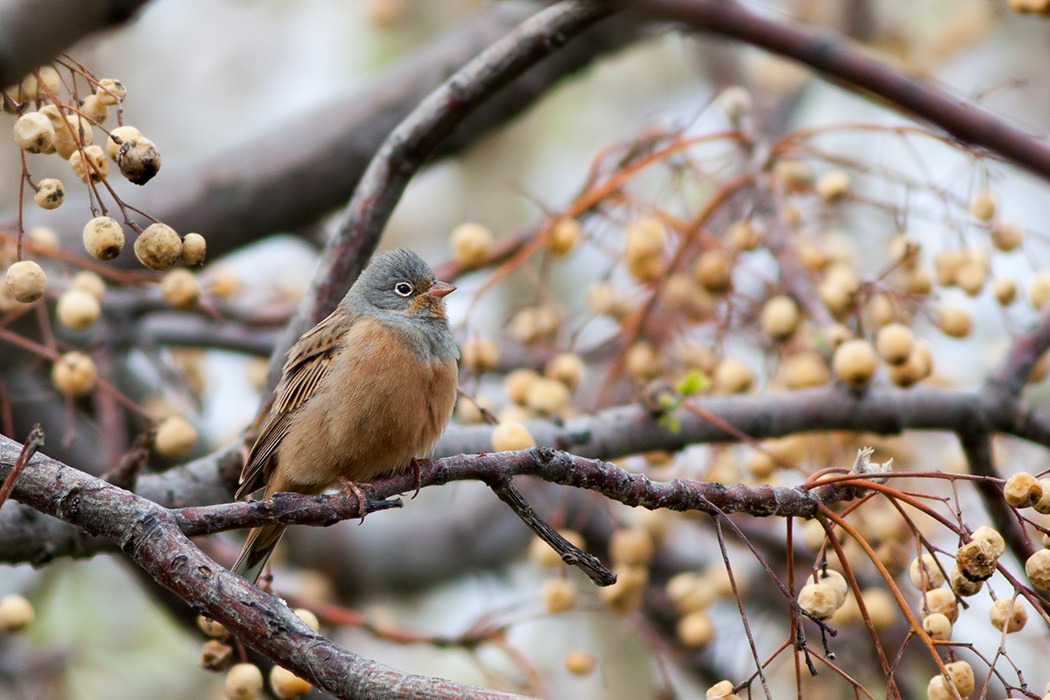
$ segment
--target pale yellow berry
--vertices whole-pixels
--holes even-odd
[[[1043,549],[1036,552],[1027,559],[1025,565],[1025,570],[1026,574],[1033,586],[1041,590],[1050,590],[1050,549]]]
[[[625,368],[628,375],[637,382],[644,382],[658,377],[663,369],[663,364],[659,355],[650,343],[641,340],[630,347],[625,356]]]
[[[798,257],[803,266],[811,272],[819,272],[827,268],[831,261],[830,255],[821,247],[809,241],[803,240],[795,242],[795,250]]]
[[[995,215],[998,202],[996,195],[988,190],[982,190],[973,194],[969,203],[969,209],[971,216],[980,221],[990,221]]]
[[[308,682],[289,671],[279,666],[274,666],[271,671],[270,676],[270,681],[271,687],[275,695],[281,700],[289,700],[300,697],[310,691],[311,686]]]
[[[539,378],[531,385],[526,393],[525,402],[526,407],[541,414],[560,416],[564,416],[569,409],[571,396],[569,390],[564,384],[556,380],[547,378]]]
[[[1021,600],[1007,597],[1002,597],[993,602],[989,612],[989,621],[996,630],[1011,633],[1019,631],[1024,627],[1027,621],[1027,613]]]
[[[456,262],[466,268],[472,268],[482,265],[488,260],[494,241],[493,235],[488,228],[478,223],[466,222],[455,227],[451,235],[451,249]]]
[[[101,124],[106,121],[108,114],[108,106],[96,95],[90,95],[81,102],[80,109],[80,113],[97,124]]]
[[[783,360],[780,370],[779,375],[787,389],[795,389],[809,387],[821,386],[828,383],[831,378],[830,372],[823,358],[817,353],[808,351],[789,356]]]
[[[872,377],[877,367],[877,355],[869,342],[859,339],[846,341],[835,350],[832,362],[832,367],[835,374],[840,380],[854,388],[860,388],[866,385]]]
[[[916,341],[907,361],[901,365],[888,367],[891,381],[898,386],[909,387],[929,376],[932,372],[932,354],[927,343],[921,340]]]
[[[989,542],[993,548],[993,554],[995,558],[1001,557],[1005,552],[1005,543],[1004,539],[1000,533],[992,527],[985,525],[977,528],[970,536],[976,540],[983,540]]]
[[[920,558],[913,559],[909,568],[909,578],[913,586],[922,591],[937,589],[945,583],[945,577],[932,554],[926,553]]]
[[[718,249],[713,249],[704,252],[698,259],[693,270],[697,280],[703,288],[709,292],[716,294],[728,291],[732,283],[732,269],[733,261],[731,255],[725,251]]]
[[[61,294],[57,303],[56,314],[58,321],[67,328],[74,331],[81,331],[86,329],[96,322],[101,313],[101,306],[98,298],[89,292],[78,289],[71,288]]]
[[[981,591],[983,587],[983,581],[975,581],[965,576],[960,569],[956,562],[950,570],[948,580],[951,590],[956,594],[962,597],[970,597],[975,595]]]
[[[183,457],[190,453],[197,441],[197,431],[190,423],[180,416],[172,416],[163,420],[157,430],[154,445],[157,453],[165,457],[175,459]]]
[[[816,190],[819,195],[827,201],[836,201],[842,199],[845,195],[849,193],[851,182],[848,173],[842,170],[834,169],[826,173],[819,178],[816,184]]]
[[[612,533],[609,545],[610,556],[614,564],[618,566],[644,566],[648,564],[653,556],[654,546],[651,536],[648,531],[640,528],[618,529]]]
[[[96,94],[102,103],[108,105],[114,105],[125,98],[126,94],[126,89],[121,82],[115,79],[106,78],[100,80],[96,88]]]
[[[110,260],[118,256],[124,245],[125,237],[120,224],[110,217],[103,216],[91,219],[85,226],[83,230],[83,240],[85,248],[90,255],[99,260]]]
[[[141,132],[137,128],[127,125],[123,125],[110,130],[106,142],[106,151],[109,158],[116,163],[119,149],[124,142],[141,136]]]
[[[19,117],[14,126],[14,138],[20,149],[28,153],[40,154],[54,152],[55,128],[49,119],[44,115],[38,112],[30,112]]]
[[[1042,491],[1040,499],[1032,506],[1035,511],[1041,514],[1050,514],[1050,478],[1039,479],[1039,484]],[[1041,361],[1047,359],[1046,355]]]
[[[577,651],[571,651],[565,655],[564,662],[566,670],[575,675],[588,675],[593,671],[596,661],[594,655],[588,652],[576,650]]]
[[[525,405],[528,391],[540,378],[539,374],[528,368],[519,368],[508,373],[503,381],[503,389],[509,399],[513,402],[519,405]]]
[[[749,221],[738,221],[731,225],[727,234],[727,238],[732,246],[741,251],[751,251],[758,247],[761,240],[759,234]]]
[[[705,700],[731,700],[737,697],[733,692],[734,687],[732,682],[728,680],[723,680],[706,689]]]
[[[510,334],[519,342],[525,345],[533,345],[538,343],[550,341],[556,337],[561,323],[560,315],[552,305],[546,304],[538,306],[527,307],[518,312],[510,321]]]
[[[552,227],[546,244],[547,250],[551,255],[560,256],[567,254],[577,243],[582,235],[582,228],[576,219],[569,217],[559,218]]]
[[[222,624],[207,616],[203,615],[198,615],[196,622],[199,629],[206,635],[213,638],[223,638],[227,636],[227,630]]]
[[[956,553],[956,564],[964,576],[973,581],[983,581],[991,577],[996,571],[996,558],[993,545],[989,541],[982,539],[974,539],[961,546]]]
[[[882,360],[891,365],[899,365],[907,362],[914,346],[914,336],[910,328],[900,323],[892,323],[881,328],[876,335],[876,351]]]
[[[18,95],[19,101],[29,101],[44,100],[50,95],[55,95],[61,85],[61,79],[57,70],[52,66],[43,66],[24,78],[19,85]]]
[[[182,242],[177,233],[171,227],[161,223],[154,223],[141,232],[135,242],[134,247],[136,256],[143,265],[150,269],[161,271],[169,269],[180,257],[181,253]]]
[[[535,441],[527,427],[522,423],[514,421],[506,421],[495,427],[492,432],[491,437],[492,450],[496,452],[513,451],[532,448],[536,446]]]
[[[477,337],[467,340],[461,347],[461,363],[463,368],[471,372],[482,373],[495,369],[499,359],[499,346],[497,342],[491,339],[482,337]]]
[[[552,578],[544,582],[541,591],[541,597],[544,607],[549,614],[553,614],[570,610],[575,606],[576,598],[576,590],[572,582],[564,578]]]
[[[320,632],[320,622],[315,613],[306,608],[296,608],[293,611],[307,626],[315,632]]]
[[[154,143],[149,139],[141,135],[124,140],[117,152],[116,161],[121,173],[128,181],[141,186],[145,184],[157,174],[161,166],[161,157]]]
[[[979,295],[984,286],[988,272],[985,266],[978,262],[970,261],[965,263],[956,271],[954,283],[969,296],[975,296]]]
[[[942,587],[928,591],[923,594],[924,605],[921,609],[929,614],[936,613],[944,614],[948,619],[954,623],[958,617],[958,606],[955,594],[951,589]]]
[[[96,145],[92,145],[76,151],[69,158],[69,162],[75,175],[82,183],[99,182],[105,178],[108,172],[108,165],[101,147]]]
[[[683,572],[672,577],[668,582],[665,588],[665,592],[675,611],[681,615],[704,610],[709,607],[716,597],[716,591],[704,577],[694,572]]]
[[[61,158],[68,159],[82,147],[87,147],[93,143],[93,132],[91,123],[86,119],[78,115],[73,114],[59,115],[57,122],[53,120],[52,124],[55,130],[54,144],[56,151]]]
[[[97,274],[88,270],[83,270],[74,275],[70,285],[70,289],[77,289],[89,293],[97,299],[101,299],[106,290],[106,285],[102,278]]]
[[[46,274],[39,264],[34,261],[20,261],[12,264],[7,270],[5,276],[5,284],[11,295],[18,301],[24,303],[31,303],[42,297],[47,288]]]
[[[575,390],[583,376],[584,366],[583,360],[579,355],[572,353],[560,353],[548,362],[545,369],[546,376],[562,383],[570,390]]]
[[[954,284],[956,274],[959,268],[966,262],[968,257],[965,251],[959,250],[947,250],[936,255],[934,261],[938,286],[949,286]]]
[[[763,307],[760,317],[760,326],[764,334],[775,340],[785,340],[793,334],[798,326],[800,316],[798,306],[792,298],[785,295],[779,295],[768,300]]]
[[[715,631],[714,626],[706,612],[700,611],[687,614],[680,619],[676,628],[676,637],[680,644],[688,648],[697,649],[704,647],[713,639]]]
[[[911,271],[916,269],[919,260],[921,247],[912,239],[902,233],[890,239],[889,246],[890,258],[903,269]]]
[[[183,238],[180,260],[187,266],[195,266],[203,263],[206,256],[206,240],[200,233],[187,233]]]
[[[203,669],[215,672],[221,672],[229,669],[232,658],[233,650],[231,646],[215,639],[205,641],[201,648],[201,660],[200,664]]]
[[[36,250],[42,252],[52,252],[58,250],[60,247],[58,235],[52,228],[44,226],[37,226],[30,229],[27,233],[27,237],[29,241]]]
[[[727,358],[720,361],[716,367],[712,379],[713,388],[719,393],[728,394],[744,393],[751,389],[754,379],[754,375],[744,362],[731,358]]]
[[[662,221],[653,217],[632,220],[625,229],[625,237],[626,241],[624,259],[632,276],[644,281],[652,279],[660,272],[661,262],[666,244],[666,230]]]
[[[34,195],[34,203],[41,208],[47,210],[53,210],[58,208],[63,203],[65,192],[64,187],[61,181],[55,178],[45,178],[38,183],[37,189]]]
[[[643,592],[648,581],[648,569],[644,567],[617,567],[614,572],[618,578],[614,584],[599,589],[599,597],[607,608],[615,614],[626,614],[635,611],[641,605]]]
[[[929,271],[921,268],[917,268],[909,274],[905,283],[905,291],[909,294],[917,296],[925,296],[930,294],[932,290],[932,279]]]
[[[993,281],[993,293],[998,303],[1003,306],[1007,306],[1013,303],[1016,298],[1017,292],[1016,284],[1012,279],[1006,278],[998,278]]]
[[[86,395],[93,390],[97,382],[97,370],[94,362],[90,357],[82,353],[74,351],[63,354],[52,368],[52,382],[58,390],[67,395],[77,397]]]
[[[1007,503],[1011,506],[1017,508],[1031,507],[1042,498],[1042,486],[1034,476],[1024,471],[1013,475],[1004,484],[1004,496]]]
[[[261,671],[255,664],[247,663],[240,663],[231,667],[225,678],[225,692],[228,700],[256,700],[262,692],[264,681]]]
[[[996,249],[1005,252],[1013,251],[1021,245],[1025,236],[1025,228],[1016,222],[1005,220],[998,220],[993,225],[991,236],[991,240]]]
[[[845,602],[849,592],[849,584],[841,573],[829,568],[823,571],[818,570],[815,579],[811,577],[806,581],[830,587],[835,594],[836,598],[835,606],[837,611]]]
[[[943,333],[948,336],[954,338],[964,338],[970,334],[971,330],[971,319],[968,311],[959,307],[947,306],[940,309],[938,320],[938,326]]]
[[[529,555],[532,560],[539,565],[546,568],[553,568],[562,564],[562,560],[559,554],[540,538],[535,538],[530,542]],[[567,541],[576,547],[581,549],[585,548],[585,540],[581,534],[573,530],[560,530],[559,534]]]
[[[163,298],[176,309],[183,310],[190,310],[196,307],[201,294],[201,290],[196,278],[192,273],[184,269],[177,269],[166,273],[161,282],[160,289]]]
[[[940,613],[933,613],[923,618],[922,624],[923,628],[930,637],[937,641],[946,641],[951,638],[952,624],[950,620],[944,615]]]
[[[799,607],[817,619],[822,620],[830,618],[838,608],[838,597],[836,593],[830,586],[823,584],[806,583],[801,590],[798,597]]]
[[[1032,306],[1037,310],[1042,308],[1050,299],[1050,272],[1044,271],[1040,271],[1035,274],[1030,282],[1029,289],[1029,300]]]
[[[948,684],[942,676],[938,675],[931,678],[928,684],[926,694],[928,700],[958,700],[958,696],[950,689]],[[962,699],[965,700],[969,696],[961,695]]]
[[[961,694],[965,697],[971,694],[975,688],[975,678],[974,673],[970,664],[964,661],[956,661],[945,665],[951,682]]]
[[[35,618],[35,612],[29,600],[18,594],[9,594],[0,598],[0,631],[7,632],[17,632],[31,624]]]
[[[861,592],[862,597],[870,619],[874,627],[878,630],[888,629],[894,625],[900,616],[900,611],[894,599],[887,590],[880,588],[868,588]]]
[[[756,479],[761,481],[767,479],[775,473],[780,466],[770,453],[756,450],[748,455],[745,467],[750,474]]]
[[[663,305],[670,311],[681,314],[690,321],[698,323],[708,320],[715,314],[717,307],[715,298],[700,286],[692,276],[684,273],[675,273],[668,277],[664,286],[662,298]]]

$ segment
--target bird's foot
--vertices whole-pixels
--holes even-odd
[[[413,471],[416,483],[416,487],[412,499],[415,499],[418,495],[421,489],[422,478],[421,467],[424,463],[429,466],[431,459],[421,459],[413,458],[411,461],[409,466]]]
[[[362,524],[367,511],[368,503],[368,498],[358,484],[351,480],[344,478],[340,478],[341,488],[341,492],[344,498],[348,498],[353,497],[356,501],[360,518]]]

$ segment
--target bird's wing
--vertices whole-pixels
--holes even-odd
[[[354,322],[353,318],[348,319],[345,313],[338,317],[333,313],[301,337],[291,349],[282,372],[282,377],[275,392],[275,399],[259,435],[250,451],[240,478],[240,485],[236,495],[238,499],[265,486],[272,472],[274,453],[287,433],[294,414],[314,393],[318,385],[329,372],[336,355]]]

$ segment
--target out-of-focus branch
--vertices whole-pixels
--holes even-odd
[[[276,386],[287,350],[301,334],[330,314],[365,266],[376,246],[390,216],[412,177],[456,127],[497,92],[534,65],[566,44],[568,40],[607,15],[607,10],[586,0],[567,0],[538,13],[479,54],[422,101],[387,137],[366,170],[324,249],[310,288],[301,301],[296,314],[286,328],[271,358],[267,389]]]
[[[31,71],[46,63],[78,41],[94,33],[126,22],[145,4],[145,0],[10,0],[0,4],[0,86],[6,87],[18,82]]]
[[[610,5],[632,9],[651,17],[682,22],[694,29],[738,40],[807,65],[848,90],[880,98],[888,105],[933,125],[964,144],[986,151],[1050,181],[1050,146],[964,100],[950,95],[933,84],[904,75],[856,46],[853,42],[839,35],[806,29],[799,25],[782,23],[751,12],[733,0],[614,0]]]
[[[94,535],[109,538],[153,577],[200,612],[222,623],[234,635],[269,658],[341,699],[422,697],[447,698],[475,697],[506,698],[517,696],[461,685],[447,680],[407,674],[363,658],[336,645],[310,629],[284,603],[216,564],[186,538],[170,511],[150,501],[41,455],[33,459],[16,483],[12,496],[36,509],[74,525]],[[6,475],[22,446],[6,438],[0,438],[0,463],[4,464],[1,475]]]

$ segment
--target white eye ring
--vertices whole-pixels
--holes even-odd
[[[406,282],[400,282],[395,285],[394,290],[397,294],[403,297],[407,297],[412,294],[413,289],[412,285]]]

